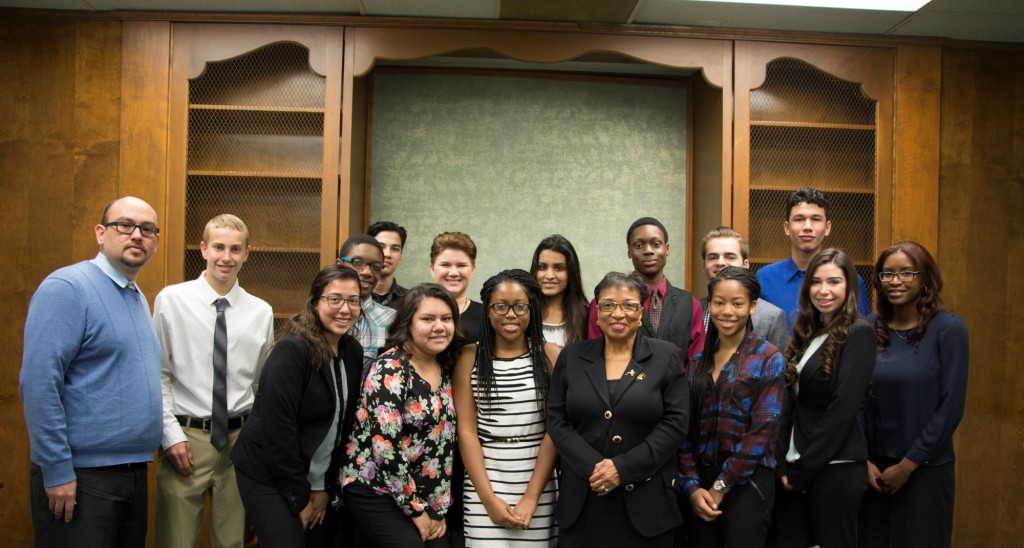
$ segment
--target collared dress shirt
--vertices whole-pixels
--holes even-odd
[[[159,293],[154,302],[154,321],[162,348],[161,385],[163,398],[163,448],[168,448],[187,439],[175,416],[180,415],[203,419],[210,418],[212,414],[214,328],[217,314],[214,302],[221,297],[206,281],[204,272],[196,279],[167,287]],[[253,404],[262,366],[273,343],[273,313],[269,304],[245,291],[237,282],[225,296],[229,304],[225,312],[228,339],[227,358],[227,404],[228,418],[248,414]]]
[[[364,374],[376,359],[380,350],[385,344],[388,334],[388,330],[396,315],[396,310],[377,303],[372,297],[368,297],[361,302],[360,316],[355,325],[355,336],[362,347],[364,355],[363,366]]]
[[[799,310],[798,301],[800,288],[805,276],[806,272],[798,268],[791,257],[784,260],[760,268],[756,274],[761,287],[761,298],[782,309],[786,314],[791,331]],[[862,316],[866,316],[870,311],[866,287],[862,278],[858,274],[858,308]]]
[[[398,305],[402,298],[408,290],[398,284],[395,278],[390,289],[387,293],[381,295],[371,292],[371,296],[375,302],[386,307],[397,310]]]

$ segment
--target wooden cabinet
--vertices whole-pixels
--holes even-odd
[[[892,138],[893,54],[890,48],[865,48],[738,42],[736,46],[736,114],[734,226],[750,239],[752,269],[787,257],[791,246],[782,229],[788,196],[792,191],[805,186],[819,188],[830,198],[833,229],[825,245],[844,248],[855,260],[860,274],[868,282],[876,252],[888,243],[891,232],[890,206],[892,177]]]
[[[344,32],[340,29],[279,26],[211,25],[177,25],[173,27],[169,207],[171,217],[169,282],[197,277],[206,266],[199,247],[207,220],[223,212],[237,215],[249,226],[252,252],[239,277],[247,291],[269,301],[278,320],[299,311],[311,281],[321,266],[333,261],[337,250],[341,51]]]

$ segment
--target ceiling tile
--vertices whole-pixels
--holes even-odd
[[[358,15],[358,0],[185,0],[87,0],[96,10],[136,10],[192,12],[259,13],[305,13],[316,14],[321,13]]]
[[[623,23],[628,22],[638,0],[563,0],[556,2],[549,0],[502,0],[501,5],[501,19],[557,21]]]
[[[70,10],[92,10],[93,8],[84,0],[0,0],[0,7],[11,8],[53,9]]]
[[[377,16],[401,16],[424,17],[462,18],[493,19],[497,17],[499,0],[362,0],[366,15]]]
[[[1011,14],[1024,15],[1024,1],[1018,0],[932,0],[923,7],[921,11],[940,11],[968,13],[1003,14]]]
[[[909,15],[904,12],[853,10],[748,4],[732,4],[717,2],[701,2],[678,0],[644,0],[634,19],[634,23],[667,24],[707,27],[740,28],[770,30],[881,34],[885,33]]]
[[[925,11],[919,12],[892,32],[892,35],[941,37],[962,40],[1005,42],[1024,42],[1024,15],[1003,15],[974,13],[968,16],[962,13]]]

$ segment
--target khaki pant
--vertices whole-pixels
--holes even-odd
[[[234,468],[229,456],[241,429],[230,431],[227,445],[220,453],[210,444],[209,433],[195,428],[183,428],[194,459],[193,474],[188,477],[181,476],[174,468],[162,449],[160,449],[155,501],[155,548],[195,548],[199,546],[199,537],[207,496],[211,503],[209,527],[211,544],[214,548],[243,548],[245,532],[245,514],[237,486]]]

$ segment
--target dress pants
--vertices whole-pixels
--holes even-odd
[[[147,505],[148,483],[146,463],[96,468],[75,468],[77,478],[76,503],[70,523],[55,519],[49,508],[47,496],[44,489],[41,469],[33,463],[30,473],[30,493],[35,544],[36,548],[145,548],[148,512]]]
[[[390,495],[382,495],[355,481],[343,489],[345,506],[350,512],[360,532],[361,545],[366,548],[449,548],[450,540],[447,533],[444,537],[422,543],[418,530],[410,517],[406,515],[398,506]]]
[[[212,548],[243,548],[246,528],[244,508],[238,490],[233,464],[229,455],[241,429],[236,429],[229,432],[227,444],[222,451],[217,451],[210,442],[210,434],[199,428],[182,427],[191,448],[194,461],[192,475],[186,478],[176,471],[163,450],[159,451],[159,464],[156,487],[155,506],[155,548],[198,548],[199,537],[207,496],[210,501],[209,531]]]
[[[905,484],[893,495],[879,493],[870,488],[866,492],[861,510],[860,531],[860,547],[865,548],[948,548],[951,544],[955,489],[954,462],[933,466],[921,466],[912,473]],[[883,470],[896,463],[900,459],[871,458]]]
[[[846,463],[828,464],[814,479],[806,492],[786,491],[779,482],[776,487],[775,524],[775,537],[773,547],[778,548],[804,548],[817,545],[821,548],[857,548],[858,513],[867,483],[867,469],[865,460]]]
[[[695,514],[687,499],[685,520],[689,538],[688,543],[689,548],[756,548],[765,546],[775,498],[775,472],[759,465],[745,483],[734,487],[724,498],[719,508],[723,512],[713,522],[706,522]],[[721,469],[721,465],[717,463],[706,472],[700,469],[701,486],[707,488],[711,486]]]
[[[260,548],[296,548],[304,546],[304,532],[298,514],[293,512],[284,495],[274,486],[262,483],[235,468],[237,484],[246,513],[257,535]]]

